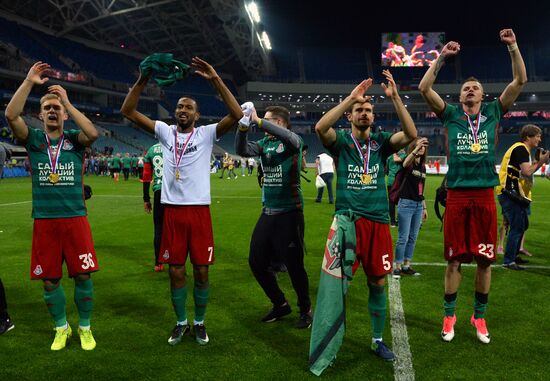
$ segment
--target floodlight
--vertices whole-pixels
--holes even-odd
[[[261,20],[259,12],[259,10],[256,3],[255,2],[251,2],[244,6],[249,16],[254,23],[259,23]]]
[[[263,31],[262,34],[262,40],[266,49],[269,50],[273,49],[272,48],[269,37],[265,31]]]

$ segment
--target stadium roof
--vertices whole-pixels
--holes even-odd
[[[244,8],[244,2],[237,0],[50,0],[3,0],[0,4],[0,16],[22,23],[58,37],[86,40],[134,53],[141,57],[156,52],[171,52],[179,59],[190,62],[191,57],[199,56],[207,60],[215,67],[227,73],[231,73],[238,82],[267,73],[272,69],[269,55],[252,36],[255,32]]]

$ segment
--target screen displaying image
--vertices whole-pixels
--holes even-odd
[[[445,32],[412,32],[402,33],[392,32],[382,34],[381,43],[381,65],[391,67],[429,67],[438,56],[445,43]]]

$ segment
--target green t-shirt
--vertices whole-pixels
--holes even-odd
[[[131,157],[126,157],[126,156],[121,158],[122,166],[125,169],[130,169],[131,167]]]
[[[162,148],[159,142],[149,148],[143,160],[146,163],[150,163],[152,168],[152,186],[153,192],[160,190],[162,186],[163,168],[163,159]]]
[[[394,150],[390,144],[391,133],[384,132],[370,133],[370,156],[367,172],[371,177],[370,183],[364,184],[360,178],[364,173],[364,164],[349,131],[338,130],[335,144],[327,148],[336,161],[337,182],[336,187],[336,214],[350,210],[361,216],[373,221],[383,223],[389,223],[388,200],[384,171],[384,165],[389,155],[393,154]],[[358,142],[364,153],[367,149],[365,140]]]
[[[138,159],[136,156],[132,156],[131,159],[131,167],[133,168],[137,167]]]
[[[84,198],[82,181],[84,148],[78,141],[79,130],[70,130],[64,131],[64,140],[59,157],[56,172],[59,176],[59,182],[53,184],[49,182],[48,177],[52,172],[48,154],[48,143],[44,132],[30,127],[26,147],[31,163],[32,191],[33,203],[32,218],[64,218],[82,216],[87,214]],[[52,161],[58,149],[60,139],[51,139]]]
[[[498,99],[488,103],[482,103],[480,110],[480,126],[478,132],[479,152],[472,152],[473,135],[465,114],[461,106],[446,104],[445,109],[440,117],[446,130],[449,156],[447,179],[447,188],[484,188],[493,187],[499,184],[495,166],[496,137],[500,120],[505,113]],[[470,115],[470,119],[474,125],[477,120],[477,115]]]
[[[387,186],[390,187],[392,186],[395,180],[395,178],[397,174],[402,168],[402,163],[396,163],[393,158],[393,155],[390,155],[387,160],[386,163],[388,169]],[[406,157],[406,153],[405,152],[401,152],[397,154],[403,161]]]
[[[281,140],[270,137],[265,137],[257,142],[260,148],[260,157],[264,174],[264,182],[263,187],[265,207],[282,211],[299,210],[303,210],[303,197],[300,178],[303,142],[300,138],[300,149],[296,150],[289,146],[284,144]]]
[[[110,167],[110,168],[115,169],[120,169],[121,167],[121,158],[120,158],[116,156],[111,158]]]

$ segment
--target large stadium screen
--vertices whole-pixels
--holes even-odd
[[[392,32],[390,33],[383,33],[381,39],[381,65],[388,67],[428,67],[438,56],[445,43],[445,32],[412,32],[402,33]]]

